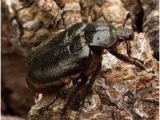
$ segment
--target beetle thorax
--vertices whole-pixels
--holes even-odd
[[[85,36],[86,40],[91,47],[101,48],[102,49],[106,49],[110,47],[115,44],[117,40],[116,41],[116,37],[112,30],[112,28],[110,24],[96,23],[93,23],[89,24],[86,28],[85,32]]]

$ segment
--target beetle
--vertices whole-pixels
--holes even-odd
[[[131,57],[130,41],[133,40],[134,32],[130,29],[124,26],[115,27],[108,23],[97,23],[97,22],[86,24],[82,22],[73,25],[69,28],[58,34],[54,37],[52,37],[47,40],[42,42],[39,46],[33,48],[31,52],[28,57],[27,64],[27,68],[26,81],[28,85],[33,91],[38,92],[55,92],[66,85],[69,82],[62,78],[65,78],[72,75],[78,74],[79,76],[73,81],[74,85],[74,89],[70,94],[66,103],[62,111],[63,116],[69,105],[73,109],[77,110],[84,102],[84,100],[87,95],[89,90],[93,84],[95,80],[97,75],[101,68],[102,55],[104,50],[108,50],[111,54],[115,56],[119,59],[124,61],[135,65],[140,68],[145,70],[145,68],[142,61],[135,58]],[[119,53],[116,49],[117,45],[121,42],[125,42],[127,46],[127,52],[128,56]]]

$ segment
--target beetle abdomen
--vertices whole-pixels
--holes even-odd
[[[30,71],[30,75],[36,83],[37,82],[47,82],[51,80],[55,80],[59,78],[64,77],[70,74],[73,74],[80,71],[84,70],[87,65],[87,62],[89,62],[89,55],[90,53],[89,48],[86,44],[85,46],[81,46],[81,49],[79,46],[79,50],[73,51],[68,47],[70,46],[59,46],[62,47],[62,51],[56,51],[56,49],[52,51],[53,50],[47,51],[47,53],[40,56],[35,59],[34,63],[32,63],[32,70]],[[51,53],[54,52],[56,53]]]
[[[28,79],[34,83],[46,83],[57,80],[57,79],[65,77],[82,71],[86,69],[89,64],[90,60],[90,50],[89,46],[82,42],[79,35],[84,29],[86,25],[82,23],[79,23],[74,26],[74,25],[70,28],[59,34],[55,37],[43,44],[34,49],[30,56],[28,61],[27,72],[27,79]]]

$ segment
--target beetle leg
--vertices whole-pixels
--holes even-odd
[[[45,108],[45,109],[49,109],[49,108],[53,103],[54,105],[54,103],[59,97],[59,91],[58,91],[55,97]]]
[[[83,107],[85,100],[85,99],[89,92],[92,87],[93,84],[98,74],[101,69],[101,64],[102,63],[98,64],[96,70],[92,73],[91,74],[88,78],[87,76],[87,81],[86,79],[84,84],[82,84],[81,88],[80,88],[75,96],[74,96],[72,101],[71,104],[72,109],[73,109],[77,110],[78,108],[78,110],[76,118],[79,119],[79,116],[81,112],[81,107]]]
[[[86,79],[87,78],[83,75],[81,75],[74,80],[75,81],[74,85],[75,83],[73,90],[71,92],[68,96],[67,102],[66,103],[63,108],[61,112],[61,116],[63,116],[61,118],[62,120],[65,119],[65,115],[67,110],[70,105],[70,104],[73,100],[73,98],[82,85],[85,83]]]
[[[119,59],[123,61],[127,62],[131,64],[133,64],[138,67],[148,72],[146,68],[145,68],[143,64],[144,62],[136,58],[126,56],[117,52],[117,51],[110,49],[112,50],[109,50],[110,53],[115,56]]]
[[[74,88],[73,87],[73,91],[70,94],[64,107],[62,110],[61,114],[62,118],[61,119],[63,120],[65,118],[65,114],[69,106],[70,107],[72,108],[70,109],[77,110],[78,110],[76,118],[79,119],[79,115],[81,111],[81,108],[79,107],[82,107],[84,103],[85,99],[89,92],[89,91],[93,84],[101,68],[101,62],[97,67],[95,71],[88,77],[84,75],[81,75],[80,77],[81,81],[77,80],[79,79],[76,80],[77,82]]]
[[[74,81],[73,79],[73,84],[74,86],[78,86],[82,80],[82,79],[86,77],[82,74],[80,74]]]
[[[130,58],[131,56],[131,45],[129,41],[125,41],[127,49],[127,54]]]

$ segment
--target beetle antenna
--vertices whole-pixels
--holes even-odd
[[[131,13],[129,11],[129,14],[128,12],[125,20],[123,24],[123,28],[130,17],[131,19]]]
[[[128,56],[131,56],[131,45],[129,41],[125,41],[127,49],[127,52]]]

